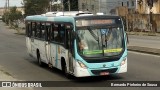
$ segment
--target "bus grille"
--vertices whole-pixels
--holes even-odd
[[[115,73],[116,72],[118,68],[114,68],[110,69],[100,70],[91,70],[92,73],[96,75],[100,75],[101,71],[102,72]]]

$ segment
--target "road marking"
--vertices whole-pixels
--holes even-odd
[[[141,55],[152,56],[156,57],[160,57],[159,55],[156,55],[144,53],[131,51],[127,51],[130,53]]]

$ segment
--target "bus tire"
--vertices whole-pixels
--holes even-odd
[[[38,65],[42,67],[44,64],[41,60],[41,58],[39,50],[37,50],[37,57]]]

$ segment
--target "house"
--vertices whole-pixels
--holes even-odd
[[[115,13],[112,11],[116,11],[115,9],[119,7],[126,7],[128,8],[128,12],[131,13],[137,13],[135,12],[142,14],[148,14],[150,11],[150,9],[148,5],[147,0],[78,0],[78,2],[79,10],[84,11],[88,10],[89,11],[94,13],[101,12],[102,12],[106,14],[110,14]],[[160,12],[160,0],[152,0],[154,1],[152,11],[155,14],[159,14]]]
[[[137,8],[136,4],[137,6],[136,1],[138,0],[78,0],[79,5],[77,6],[79,6],[79,10],[85,11],[87,10],[93,12],[93,13],[102,12],[106,14],[111,14],[116,12],[112,12],[117,10],[114,10],[118,7],[123,7],[121,6],[127,7],[132,10],[133,9],[135,10]]]
[[[138,0],[137,3],[138,1],[137,6],[137,11],[141,14],[149,14],[150,10],[150,7],[148,5],[147,0]],[[160,14],[160,0],[153,0],[153,6],[151,10],[153,13],[154,14]]]

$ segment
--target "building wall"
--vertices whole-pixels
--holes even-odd
[[[110,10],[116,9],[118,7],[124,6],[129,8],[130,9],[135,9],[136,7],[136,0],[78,0],[79,4],[79,10],[85,11],[88,10],[94,13],[101,12],[108,14],[111,14],[110,12],[112,11]]]
[[[141,0],[143,1],[141,5],[140,4],[136,5],[138,6],[138,10],[137,11],[141,14],[149,14],[150,10],[150,8],[147,3],[147,0]],[[160,12],[160,0],[157,0],[157,2],[154,2],[153,6],[151,11],[155,14],[159,14]]]
[[[2,17],[4,9],[2,8],[0,8],[0,14]]]
[[[127,30],[132,31],[150,31],[150,25],[149,27],[150,24],[149,19],[150,15],[148,14],[132,14],[131,16],[131,14],[127,16],[128,20],[128,27],[129,29]],[[152,20],[152,31],[159,32],[160,32],[160,14],[154,14]]]
[[[129,12],[131,11],[132,13],[137,12],[141,14],[148,14],[150,11],[149,6],[148,8],[147,0],[142,0],[142,3],[141,4],[137,3],[141,0],[78,0],[79,4],[78,2],[79,6],[79,10],[86,11],[86,10],[90,11],[94,13],[101,12],[108,14],[111,14],[110,11],[117,8],[118,7],[119,7],[123,6],[128,8]],[[156,4],[155,2],[153,7],[152,9],[152,12],[155,14],[160,14],[160,0],[157,0]]]

